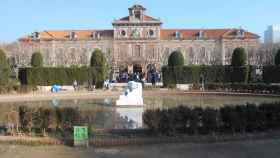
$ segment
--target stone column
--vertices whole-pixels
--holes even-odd
[[[224,40],[221,40],[220,45],[221,43],[221,55],[222,65],[225,65],[226,64],[225,57],[226,51],[225,53],[226,49],[225,51],[225,45]]]

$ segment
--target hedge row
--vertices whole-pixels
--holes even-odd
[[[79,111],[77,108],[66,107],[60,108],[56,108],[54,109],[46,107],[46,108],[41,107],[34,109],[35,108],[30,108],[26,106],[20,106],[19,109],[18,113],[19,117],[19,121],[20,125],[19,124],[20,129],[24,132],[29,132],[33,129],[40,129],[41,132],[45,130],[50,129],[50,125],[52,124],[64,130],[65,129],[72,129],[74,125],[79,125],[80,116]],[[56,118],[55,122],[52,121],[55,121],[51,119]]]
[[[5,68],[1,68],[0,66],[0,85],[4,85],[8,83],[10,74],[10,69]]]
[[[163,68],[162,66],[163,84],[166,86],[179,83],[181,84],[196,83],[201,83],[201,76],[203,76],[205,82],[225,83],[230,82],[247,82],[249,79],[250,75],[250,68],[246,66],[244,67],[219,66],[186,66],[172,67],[164,66]]]
[[[5,124],[5,128],[6,134],[16,134],[16,132],[20,132],[34,134],[50,134],[54,136],[62,137],[67,138],[74,138],[70,135],[73,135],[73,126],[88,126],[89,130],[89,135],[92,131],[92,127],[93,129],[100,128],[106,128],[111,127],[111,122],[104,123],[104,120],[111,120],[112,115],[113,116],[111,111],[101,112],[95,109],[82,109],[78,107],[70,107],[48,106],[19,106],[11,111],[6,113],[8,119],[4,122]]]
[[[280,85],[271,85],[263,83],[253,83],[247,84],[243,83],[209,83],[205,84],[205,89],[210,90],[220,91],[218,90],[227,91],[236,91],[240,92],[261,93],[267,93],[276,94],[280,94]]]
[[[263,81],[266,83],[280,83],[280,66],[265,66],[263,69]]]
[[[238,133],[251,132],[271,130],[280,128],[280,102],[276,103],[264,103],[258,106],[254,104],[250,104],[233,106],[226,106],[219,109],[209,108],[190,108],[186,106],[182,106],[170,109],[154,110],[148,110],[144,112],[143,116],[143,120],[147,127],[152,130],[155,134],[166,135],[172,136],[178,134],[212,134],[217,133],[221,134],[230,133]]]
[[[201,83],[201,76],[203,76],[205,83],[255,83],[259,82],[270,83],[280,83],[280,66],[265,66],[261,69],[263,73],[258,75],[256,71],[257,70],[257,66],[249,66],[237,67],[217,65],[211,66],[186,66],[170,67],[166,66],[162,67],[163,83],[166,86],[170,86],[170,85],[179,83],[180,84],[197,83]]]
[[[80,84],[90,83],[98,86],[101,87],[105,78],[105,73],[103,69],[95,68],[91,67],[71,68],[67,68],[61,67],[63,68],[51,67],[35,67],[33,68],[21,68],[19,71],[19,78],[21,82],[21,84],[26,85],[32,85],[49,86],[54,84],[65,85],[72,85],[75,80]]]

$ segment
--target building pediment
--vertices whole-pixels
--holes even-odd
[[[160,20],[156,18],[149,16],[145,14],[146,8],[140,5],[135,5],[128,9],[129,11],[129,15],[125,17],[118,19],[114,20],[113,25],[118,25],[125,24],[123,25],[134,24],[144,24],[148,23],[157,24],[161,24]]]
[[[136,19],[134,19],[129,16],[124,17],[119,19],[115,19],[113,23],[113,25],[124,24],[124,25],[135,24],[159,24],[159,25],[163,23],[160,20],[153,17],[147,15],[143,15],[143,19],[142,20]]]

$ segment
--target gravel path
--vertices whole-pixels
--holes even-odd
[[[222,143],[200,144],[163,144],[144,146],[117,147],[113,148],[96,148],[90,147],[86,149],[84,148],[76,148],[61,146],[42,146],[38,147],[26,146],[4,145],[0,145],[0,157],[3,158],[78,158],[107,158],[111,157],[118,158],[131,158],[129,157],[138,158],[189,158],[238,158],[279,158],[280,152],[280,139],[278,140],[264,140],[252,141],[230,142]]]

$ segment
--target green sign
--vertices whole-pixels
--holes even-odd
[[[77,145],[82,145],[87,143],[88,141],[88,127],[84,126],[74,126],[74,144]]]

